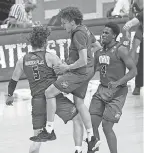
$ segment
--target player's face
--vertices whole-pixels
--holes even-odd
[[[114,35],[112,31],[111,28],[107,27],[105,27],[102,34],[102,42],[103,44],[107,44],[111,43],[112,39],[113,41]]]
[[[62,26],[69,34],[72,30],[72,23],[67,20],[62,18],[61,20]]]

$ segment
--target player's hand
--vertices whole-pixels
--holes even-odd
[[[110,89],[114,89],[118,87],[120,85],[118,81],[114,82],[112,81],[108,83],[108,88]]]
[[[6,103],[6,105],[12,106],[13,105],[14,97],[12,96],[7,96]]]
[[[54,70],[56,74],[62,74],[69,70],[69,65],[65,64],[60,64],[62,65],[53,66]]]

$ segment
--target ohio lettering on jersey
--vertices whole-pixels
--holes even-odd
[[[99,63],[101,64],[105,64],[109,65],[110,63],[110,57],[107,55],[102,55],[100,56],[99,57]]]

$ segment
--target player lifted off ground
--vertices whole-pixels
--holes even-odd
[[[113,129],[114,124],[118,122],[122,114],[122,109],[124,105],[128,91],[127,82],[137,75],[137,71],[136,66],[134,62],[128,52],[128,49],[120,42],[116,42],[116,39],[120,32],[120,29],[118,25],[114,23],[111,22],[106,24],[103,30],[102,37],[102,44],[103,48],[95,53],[95,71],[99,71],[100,73],[100,84],[98,88],[96,93],[93,95],[90,106],[89,110],[91,115],[92,123],[95,136],[99,138],[99,134],[98,129],[101,122],[102,122],[102,125],[104,133],[106,137],[109,148],[111,153],[117,153],[117,139]],[[126,73],[126,68],[128,68],[128,73]]]
[[[25,56],[20,59],[17,63],[11,79],[8,86],[8,97],[6,103],[7,105],[11,105],[13,102],[13,93],[16,87],[17,83],[23,72],[24,72],[29,82],[32,98],[32,121],[34,133],[35,136],[30,138],[30,140],[34,141],[30,148],[30,153],[39,153],[40,145],[41,147],[41,142],[44,142],[48,140],[54,140],[57,138],[56,137],[53,130],[51,134],[47,132],[46,128],[47,115],[46,110],[46,106],[48,109],[49,105],[46,102],[45,95],[45,91],[48,87],[49,86],[57,80],[57,76],[52,68],[55,65],[61,64],[61,60],[54,54],[47,52],[46,53],[46,49],[48,38],[49,34],[50,36],[50,31],[46,28],[42,26],[34,27],[30,35],[29,41],[32,46],[32,52],[27,53]],[[82,152],[81,151],[81,149],[83,137],[83,125],[81,121],[76,108],[74,104],[61,93],[56,96],[56,113],[66,124],[69,120],[73,120],[73,133],[75,144],[76,153]]]
[[[50,107],[48,109],[48,116],[49,116],[48,120],[50,124],[49,127],[48,132],[51,132],[53,129],[54,118],[56,110],[56,98],[55,98],[60,92],[71,93],[73,94],[74,104],[75,102],[76,107],[78,110],[84,124],[87,131],[88,141],[88,150],[91,151],[95,147],[99,146],[100,142],[93,134],[93,130],[92,127],[90,114],[87,108],[84,103],[84,99],[87,91],[88,84],[94,73],[93,63],[93,59],[91,49],[91,32],[85,27],[87,26],[82,25],[83,16],[79,9],[75,7],[68,7],[63,9],[62,9],[59,14],[63,28],[67,31],[70,36],[71,42],[69,50],[69,57],[66,64],[55,66],[54,67],[55,71],[58,73],[63,73],[63,75],[59,78],[46,90],[45,94],[47,102]]]

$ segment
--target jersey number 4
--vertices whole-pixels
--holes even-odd
[[[40,77],[38,65],[36,65],[32,67],[34,77],[35,81],[40,80]]]
[[[106,72],[106,67],[107,69],[106,65],[103,65],[101,68],[101,73],[105,78]]]

